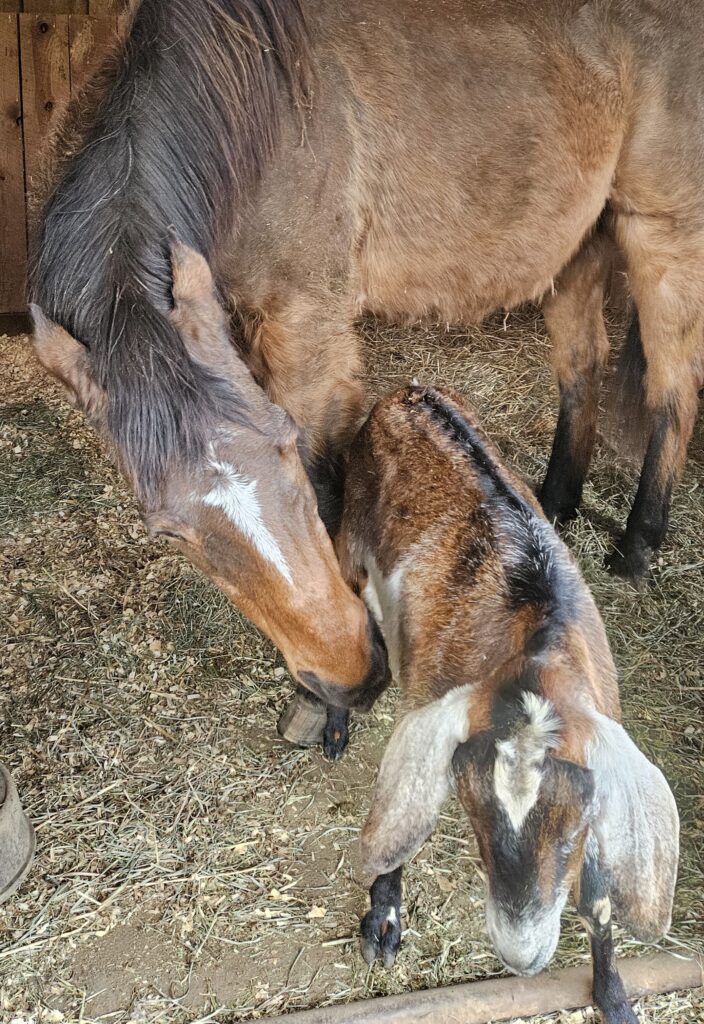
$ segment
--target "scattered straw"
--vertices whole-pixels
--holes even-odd
[[[355,723],[349,753],[330,767],[318,753],[287,749],[273,728],[292,686],[277,653],[204,579],[165,547],[147,543],[134,502],[82,420],[36,372],[22,339],[1,339],[0,532],[1,755],[14,774],[38,832],[38,856],[33,873],[14,899],[0,909],[0,1019],[35,1021],[231,1022],[317,1005],[493,976],[501,971],[484,934],[482,888],[473,841],[456,805],[446,806],[435,835],[407,871],[404,946],[393,971],[366,967],[356,949],[356,928],[366,897],[354,877],[355,843],[393,712],[394,694],[386,695],[370,717]],[[585,495],[584,514],[567,532],[605,617],[621,674],[626,725],[667,773],[682,812],[682,864],[671,940],[662,945],[682,951],[701,941],[704,760],[701,663],[704,604],[703,444],[700,424],[684,481],[675,496],[669,542],[658,562],[654,587],[639,596],[600,568],[614,527],[623,523],[634,488],[634,473],[602,446]],[[487,427],[508,458],[531,479],[544,472],[556,412],[548,349],[539,314],[530,309],[470,331],[383,328],[372,321],[362,324],[373,394],[416,378],[454,385],[472,397]],[[704,1012],[701,992],[648,999],[639,1010],[643,1022],[701,1022]],[[569,913],[555,963],[563,966],[589,958],[583,929]],[[636,956],[641,948],[624,936],[619,953]],[[573,1021],[592,1019],[581,1013],[542,1019]]]

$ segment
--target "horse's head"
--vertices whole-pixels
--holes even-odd
[[[299,435],[295,424],[283,409],[271,403],[255,382],[236,349],[206,261],[190,249],[176,244],[172,251],[173,307],[168,317],[192,360],[218,388],[225,388],[235,399],[240,414],[210,423],[207,442],[197,457],[171,457],[147,508],[144,520],[151,535],[168,538],[220,587],[241,610],[271,638],[282,651],[293,674],[322,699],[341,706],[368,706],[383,688],[387,673],[385,652],[379,631],[362,603],[343,582],[330,539],[318,514],[316,499],[299,454]],[[45,368],[62,381],[74,401],[102,433],[115,440],[111,422],[111,390],[121,386],[107,371],[100,380],[90,350],[33,306],[36,354]],[[118,445],[118,458],[139,492],[130,464]],[[149,372],[149,339],[144,337],[142,366]],[[159,409],[140,411],[140,416],[158,416]]]

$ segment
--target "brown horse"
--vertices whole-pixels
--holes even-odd
[[[495,309],[542,297],[561,396],[558,430],[542,495],[549,516],[567,517],[577,505],[594,442],[599,377],[608,352],[601,303],[615,245],[625,257],[641,330],[630,337],[641,358],[642,397],[650,416],[643,473],[615,568],[639,576],[664,535],[671,489],[685,456],[703,372],[704,280],[704,88],[700,74],[704,5],[675,0],[491,0],[144,0],[136,6],[121,48],[70,112],[54,145],[58,163],[37,234],[32,273],[37,354],[107,434],[155,532],[171,537],[280,645],[300,683],[336,704],[369,703],[384,681],[382,647],[360,601],[344,587],[313,504],[313,482],[321,515],[332,530],[339,511],[340,460],[361,414],[359,343],[352,324],[361,309],[402,320],[474,321]],[[217,300],[203,259],[177,247],[172,271],[173,238],[205,257],[217,282]]]

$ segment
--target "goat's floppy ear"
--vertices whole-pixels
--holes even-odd
[[[104,411],[106,397],[105,392],[99,385],[94,375],[88,350],[60,326],[47,318],[39,306],[32,304],[30,310],[34,324],[33,349],[38,360],[46,370],[60,381],[66,390],[69,401],[82,410],[92,419],[98,418]]]
[[[661,771],[644,757],[619,723],[595,712],[596,728],[589,763],[594,775],[596,808],[593,826],[610,887],[610,895],[617,918],[639,941],[652,942],[664,935],[670,926],[678,859],[679,818],[673,795]]]
[[[452,689],[443,697],[426,706],[407,713],[395,729],[389,741],[381,764],[369,815],[362,831],[361,850],[363,868],[375,875],[388,873],[408,860],[422,845],[434,828],[442,805],[449,793],[451,764],[456,747],[467,738],[469,728],[468,711],[469,685]]]

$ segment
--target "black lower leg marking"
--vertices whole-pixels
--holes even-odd
[[[584,481],[590,464],[595,435],[599,371],[595,368],[590,375],[594,380],[587,383],[560,388],[560,410],[550,459],[545,479],[539,495],[542,507],[548,519],[563,523],[574,517],[581,501]]]
[[[349,709],[339,708],[329,705],[327,709],[327,719],[323,736],[323,750],[326,757],[333,761],[339,760],[346,748],[349,740]]]
[[[593,966],[593,996],[594,1004],[601,1013],[604,1024],[638,1024],[638,1019],[629,1002],[620,976],[616,967],[610,922],[603,935],[591,934],[591,947]]]
[[[361,951],[366,962],[371,965],[376,959],[381,959],[385,968],[389,968],[393,966],[401,941],[401,927],[400,923],[403,867],[399,866],[394,871],[377,877],[370,890],[371,907],[361,922]]]
[[[600,864],[596,840],[590,835],[588,842],[580,883],[580,894],[578,911],[589,931],[593,966],[593,1004],[600,1010],[604,1024],[638,1024],[637,1018],[629,1002],[620,976],[617,969],[613,945],[610,900],[608,890]]]
[[[667,530],[670,500],[675,474],[675,467],[662,466],[671,446],[672,434],[679,430],[677,418],[673,413],[662,413],[658,418],[650,439],[643,465],[637,492],[627,523],[626,532],[608,562],[609,569],[615,574],[638,581],[647,573],[652,555],[661,545]]]

